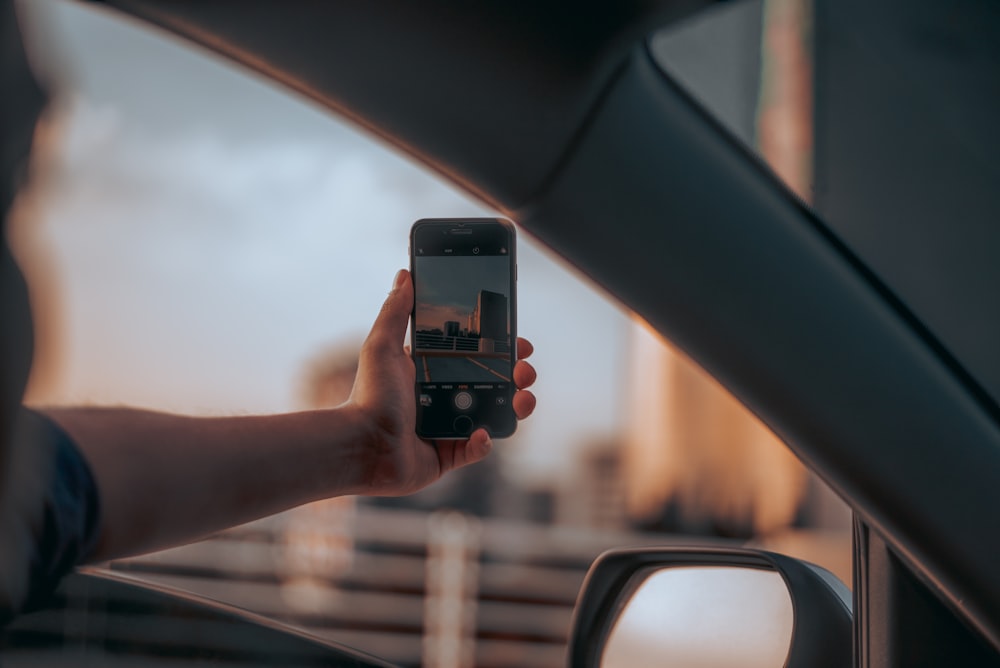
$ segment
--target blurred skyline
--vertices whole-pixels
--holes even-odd
[[[117,403],[196,413],[278,412],[301,408],[297,396],[308,360],[341,341],[355,342],[366,334],[398,268],[406,266],[408,227],[416,218],[494,215],[491,211],[369,137],[309,103],[188,46],[96,7],[49,0],[21,5],[36,66],[57,84],[32,182],[18,214],[20,236],[26,238],[29,281],[41,285],[54,312],[40,315],[57,333],[47,353],[58,360],[57,376],[33,397],[49,403]],[[508,462],[523,480],[558,478],[573,447],[619,429],[626,335],[632,326],[624,313],[522,234],[519,259],[519,332],[535,343],[539,409],[510,444]],[[574,304],[554,318],[552,304]]]

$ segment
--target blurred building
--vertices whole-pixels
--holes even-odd
[[[582,448],[579,456],[574,462],[570,474],[559,490],[556,520],[559,525],[602,529],[623,529],[628,523],[626,484],[625,473],[623,469],[623,456],[620,444],[612,441],[597,441]]]
[[[810,526],[842,523],[845,513],[830,491],[810,475],[776,437],[707,374],[640,324],[634,333],[631,351],[629,413],[624,464],[628,513],[633,522],[645,528],[745,537],[770,534],[800,523]],[[725,5],[699,19],[657,35],[650,45],[658,63],[676,77],[732,134],[758,153],[795,192],[808,201],[811,187],[812,111],[808,3],[803,0],[767,0]]]
[[[43,116],[36,126],[27,178],[8,215],[7,222],[8,241],[30,288],[29,293],[32,318],[34,347],[31,373],[24,397],[25,403],[34,405],[58,403],[62,398],[67,342],[65,338],[66,327],[65,298],[58,259],[53,251],[44,223],[44,194],[58,182],[59,177],[56,156],[59,143],[65,139],[61,128],[50,112]]]
[[[276,554],[277,570],[282,581],[281,592],[288,605],[303,612],[321,614],[330,606],[337,594],[332,582],[343,576],[353,565],[357,503],[354,496],[342,496],[310,503],[288,511],[281,516],[282,531]],[[358,367],[359,343],[335,346],[309,363],[302,391],[306,407],[312,409],[332,408],[349,399]]]
[[[632,415],[624,460],[628,513],[633,522],[647,529],[696,534],[748,537],[787,527],[796,520],[806,485],[805,471],[791,452],[753,415],[697,365],[665,345],[659,337],[645,329],[636,328],[633,349]]]

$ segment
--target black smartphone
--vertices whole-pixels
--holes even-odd
[[[509,437],[517,427],[511,401],[515,390],[512,376],[516,355],[516,260],[514,227],[508,220],[490,219],[421,219],[413,224],[410,235],[411,271],[416,292],[411,322],[411,349],[416,370],[417,435],[429,439],[460,439],[468,437],[474,430],[484,426],[493,438]]]

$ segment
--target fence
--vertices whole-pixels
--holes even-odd
[[[423,332],[417,332],[415,335],[415,343],[417,350],[476,352],[479,350],[479,343],[480,339],[476,338],[440,335]]]
[[[572,611],[583,577],[593,558],[610,546],[666,543],[666,538],[627,533],[539,526],[499,520],[474,520],[458,516],[435,517],[421,512],[361,507],[354,517],[353,556],[340,571],[315,580],[311,606],[289,597],[290,568],[283,557],[285,520],[279,515],[218,534],[206,541],[114,563],[111,568],[233,604],[357,648],[404,666],[501,666],[544,667],[564,665]]]

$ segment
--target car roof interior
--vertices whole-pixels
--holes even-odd
[[[577,267],[703,366],[769,426],[871,526],[916,577],[1000,649],[1000,506],[996,502],[996,471],[1000,470],[1000,310],[996,305],[998,228],[986,214],[998,211],[996,113],[1000,68],[998,5],[964,0],[956,3],[906,2],[816,4],[817,78],[817,206],[843,229],[823,221],[653,62],[646,39],[653,31],[712,8],[700,0],[637,0],[567,5],[554,2],[409,2],[400,0],[324,3],[190,3],[165,0],[112,0],[105,3],[226,56],[348,118],[498,208]],[[921,101],[923,118],[942,130],[913,146],[893,112],[893,95]],[[861,184],[839,181],[855,167],[866,144],[885,137],[885,150],[856,174]],[[948,99],[960,99],[977,110],[974,117],[949,116]],[[925,183],[937,205],[928,207],[910,195]],[[902,157],[909,170],[881,180]],[[873,57],[870,34],[887,35]],[[868,198],[848,195],[867,183]]]

